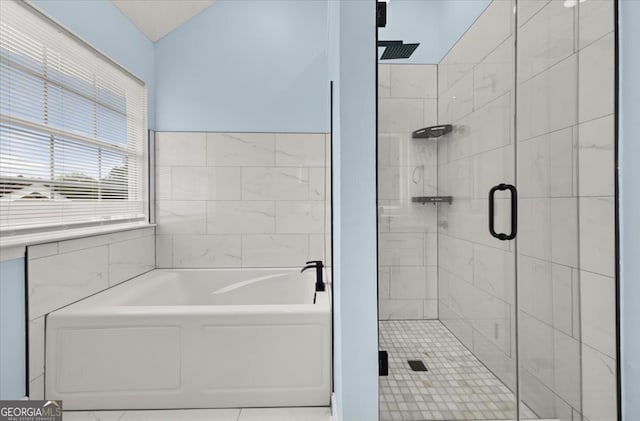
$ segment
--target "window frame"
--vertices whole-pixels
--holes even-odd
[[[132,145],[128,133],[131,128],[130,114],[125,110],[129,104],[126,94],[123,98],[126,104],[124,113],[97,98],[95,78],[93,82],[94,96],[90,97],[68,85],[53,80],[25,66],[20,71],[43,81],[42,101],[48,101],[47,90],[50,84],[60,89],[89,101],[94,118],[89,124],[93,127],[94,137],[86,136],[80,133],[46,125],[47,121],[40,123],[6,113],[0,113],[0,121],[3,125],[17,127],[21,130],[30,131],[50,136],[52,147],[57,135],[62,142],[72,142],[98,154],[97,166],[101,172],[104,151],[109,151],[124,157],[124,162],[135,160],[135,173],[128,173],[125,184],[129,190],[128,197],[135,192],[140,212],[134,217],[122,217],[108,212],[88,214],[81,219],[39,224],[28,226],[13,226],[0,223],[0,246],[6,243],[18,244],[21,238],[40,237],[44,235],[58,238],[65,237],[65,231],[81,231],[86,234],[94,227],[97,233],[106,230],[119,230],[119,226],[150,226],[152,214],[152,198],[150,170],[152,166],[150,146],[150,136],[148,128],[148,95],[146,83],[138,77],[33,5],[22,0],[10,0],[43,21],[52,28],[79,45],[84,53],[95,55],[99,61],[111,66],[139,85],[142,90],[141,111],[135,114],[141,118],[135,126],[141,131]],[[97,116],[99,106],[120,114],[125,120],[125,138],[128,142],[120,145],[116,142],[98,139],[98,121]],[[49,170],[52,178],[36,181],[54,183],[55,158],[50,158]],[[93,199],[84,199],[87,203],[92,201],[96,203],[112,203],[117,201],[98,196]],[[48,200],[53,213],[55,201],[51,195]],[[3,58],[3,65],[10,66],[9,60]],[[47,203],[43,202],[43,208],[46,212]],[[98,184],[97,191],[102,193]],[[132,179],[135,183],[132,191]],[[127,206],[132,201],[127,199]],[[97,178],[98,182],[105,179]],[[6,199],[5,203],[13,202]]]

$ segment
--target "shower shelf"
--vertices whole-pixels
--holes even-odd
[[[453,197],[451,196],[419,196],[417,197],[412,197],[412,202],[424,204],[429,203],[437,204],[438,203],[445,203],[445,202],[451,205],[453,201]]]
[[[453,128],[453,126],[449,124],[444,125],[432,126],[416,130],[412,134],[412,138],[417,139],[421,139],[438,138],[451,132]]]

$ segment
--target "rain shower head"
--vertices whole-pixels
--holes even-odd
[[[379,60],[401,59],[405,59],[410,57],[420,44],[419,43],[405,44],[401,41],[378,41],[377,46],[380,47],[386,47],[381,56]]]

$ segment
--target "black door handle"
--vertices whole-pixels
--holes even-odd
[[[489,192],[489,230],[492,236],[502,241],[513,240],[517,234],[517,192],[516,187],[510,184],[500,184],[491,188]],[[494,210],[495,206],[494,201],[495,191],[509,190],[511,194],[511,231],[509,234],[501,233],[496,233],[495,228],[495,223]]]

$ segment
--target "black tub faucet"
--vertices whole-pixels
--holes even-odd
[[[324,268],[323,262],[319,260],[313,261],[307,261],[306,266],[302,268],[301,273],[308,269],[312,268],[316,268],[316,291],[325,291],[325,285],[323,279],[323,266]]]

